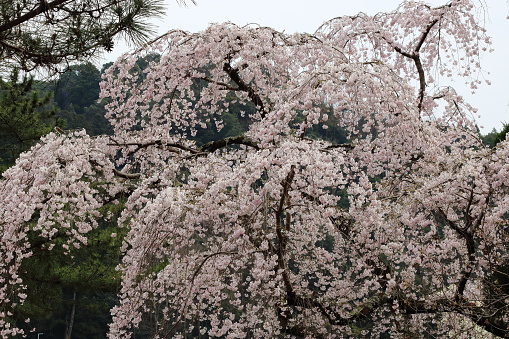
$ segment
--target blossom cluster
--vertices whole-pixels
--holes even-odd
[[[119,304],[113,308],[109,338],[128,338],[140,326],[155,338],[197,336],[236,338],[267,337],[337,337],[386,333],[397,336],[428,331],[437,336],[461,333],[476,326],[494,334],[509,333],[506,309],[489,309],[495,297],[487,292],[486,284],[494,284],[493,270],[507,263],[508,157],[509,145],[505,140],[491,150],[482,145],[471,117],[473,110],[453,89],[438,88],[439,78],[457,72],[476,87],[477,60],[490,41],[475,19],[475,9],[469,0],[455,0],[435,9],[423,3],[406,2],[392,13],[336,18],[322,25],[315,34],[285,34],[266,27],[217,24],[200,33],[170,32],[138,52],[120,57],[104,75],[101,90],[115,134],[110,138],[93,139],[80,132],[63,135],[50,134],[6,173],[1,189],[13,204],[2,208],[0,277],[6,287],[0,291],[0,310],[13,306],[12,291],[21,299],[23,282],[15,277],[20,262],[31,253],[26,237],[30,231],[50,240],[65,233],[65,246],[86,246],[86,233],[97,226],[98,208],[123,191],[128,196],[118,226],[127,228],[121,265],[122,281]],[[247,109],[239,113],[247,131],[236,136],[199,145],[193,137],[207,126],[223,127],[222,116],[237,104]],[[341,145],[309,136],[312,129],[329,127],[330,120],[349,133],[349,142]],[[137,59],[156,55],[144,70],[137,67]]]

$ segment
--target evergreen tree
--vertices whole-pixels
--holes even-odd
[[[496,145],[500,142],[505,140],[506,138],[506,136],[509,131],[509,124],[505,123],[504,122],[502,130],[498,133],[496,135],[494,139],[494,145]]]
[[[484,144],[492,148],[495,146],[495,138],[497,138],[498,133],[496,129],[494,127],[491,132],[485,135],[480,135],[482,140]]]
[[[100,89],[99,84],[101,80],[101,73],[93,63],[82,63],[70,67],[67,71],[60,75],[59,79],[54,83],[55,100],[60,108],[59,116],[66,120],[65,129],[77,129],[84,128],[89,135],[111,134],[112,130],[110,124],[104,116],[105,112],[104,105],[98,102]]]
[[[509,124],[505,123],[503,123],[502,131],[498,132],[494,127],[491,132],[483,136],[481,136],[481,138],[484,144],[487,145],[492,148],[496,146],[499,142],[504,141],[506,137],[506,135],[509,131]]]
[[[2,171],[14,163],[20,153],[27,150],[38,141],[40,137],[53,129],[58,123],[56,116],[56,108],[51,104],[52,94],[49,92],[41,94],[40,91],[35,90],[36,83],[32,77],[24,75],[20,80],[19,70],[14,69],[7,81],[0,78],[0,170]]]
[[[144,41],[153,31],[152,26],[145,21],[150,18],[160,16],[163,12],[163,0],[99,0],[95,1],[81,0],[26,0],[20,1],[0,0],[0,66],[2,70],[15,66],[25,71],[29,71],[42,67],[53,71],[57,71],[78,60],[87,60],[104,51],[108,51],[113,48],[115,40],[122,35],[132,42],[137,43]]]
[[[99,228],[92,231],[88,239],[88,246],[69,248],[70,256],[65,254],[62,246],[66,241],[67,235],[62,232],[55,234],[51,240],[42,238],[33,233],[30,240],[30,247],[34,255],[23,264],[21,277],[26,284],[27,300],[14,312],[13,317],[19,327],[29,333],[33,327],[44,333],[45,339],[69,338],[88,339],[103,338],[111,321],[110,309],[118,302],[117,294],[120,287],[120,273],[114,269],[120,262],[120,245],[127,230],[119,230],[116,226],[116,221],[123,202],[109,204],[103,207]],[[26,325],[22,319],[31,318],[31,323]],[[46,251],[50,246],[53,251]],[[105,217],[110,214],[111,218]]]
[[[83,113],[84,108],[92,105],[96,103],[98,99],[100,90],[99,85],[101,78],[100,72],[92,63],[89,62],[71,66],[66,72],[61,75],[55,87],[55,100],[61,109],[68,109],[71,103],[74,107],[75,111],[79,114]]]

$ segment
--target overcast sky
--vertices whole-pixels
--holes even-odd
[[[325,21],[334,17],[345,15],[353,15],[361,11],[370,14],[394,10],[401,1],[397,0],[348,0],[344,1],[334,0],[196,0],[196,6],[188,0],[188,6],[180,6],[175,0],[167,0],[167,15],[161,20],[153,21],[158,28],[158,33],[162,34],[174,28],[195,32],[205,29],[211,23],[230,21],[238,25],[253,23],[271,27],[288,33],[299,32],[307,32],[312,33]],[[509,22],[507,18],[509,13],[509,3],[505,0],[484,0],[484,5],[489,10],[485,26],[493,40],[494,52],[484,56],[481,62],[487,78],[491,81],[491,85],[482,85],[475,94],[471,94],[470,90],[459,84],[453,84],[462,95],[473,105],[478,108],[481,116],[478,120],[478,125],[483,126],[482,133],[488,133],[494,128],[500,129],[503,122],[509,122]],[[104,56],[104,62],[111,61],[129,49],[120,42],[113,52]],[[446,1],[433,0],[428,2],[434,5],[444,4]]]

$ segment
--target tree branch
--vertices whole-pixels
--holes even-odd
[[[473,236],[470,230],[469,231],[471,225],[466,224],[464,228],[459,227],[452,221],[448,219],[446,214],[442,209],[438,209],[439,214],[447,224],[452,229],[457,232],[458,235],[465,240],[465,242],[467,249],[468,261],[467,265],[461,274],[461,277],[458,283],[457,290],[455,294],[455,299],[457,303],[462,297],[468,281],[471,275],[474,264],[475,258],[475,244]]]
[[[142,173],[128,173],[122,172],[116,169],[113,169],[114,174],[120,177],[127,179],[136,179],[140,178],[141,174]]]
[[[227,73],[231,80],[237,84],[239,90],[247,93],[249,98],[255,105],[259,111],[262,119],[269,113],[266,110],[263,102],[261,98],[255,91],[252,87],[247,85],[241,78],[239,74],[238,70],[232,67],[229,62],[225,62],[223,66],[223,70]]]
[[[424,301],[406,300],[399,298],[398,299],[400,306],[407,315],[418,314],[446,313],[455,312],[472,320],[474,323],[493,335],[503,338],[509,337],[509,329],[506,323],[502,323],[491,316],[482,315],[483,308],[475,304],[464,301],[458,302],[447,299],[440,299],[435,301],[433,305],[426,304]]]
[[[431,30],[439,21],[439,19],[435,19],[428,23],[426,28],[422,34],[419,40],[412,53],[404,52],[399,46],[395,46],[382,36],[385,41],[389,43],[389,45],[393,47],[395,51],[404,56],[413,60],[418,72],[419,80],[419,94],[418,105],[417,105],[419,112],[422,110],[422,104],[425,96],[426,80],[424,69],[420,57],[419,52]]]
[[[0,33],[4,32],[13,28],[31,19],[60,5],[70,1],[68,0],[55,0],[51,3],[47,3],[43,0],[42,0],[40,5],[35,9],[19,17],[0,26]]]
[[[346,144],[346,143],[344,144],[332,144],[324,148],[323,150],[327,151],[328,150],[340,148],[345,149],[343,150],[349,151],[353,150],[355,147],[355,146],[351,144]]]
[[[255,148],[257,150],[259,149],[258,145],[253,141],[244,135],[239,135],[241,136],[230,137],[220,140],[212,141],[205,144],[201,146],[200,150],[195,152],[205,152],[210,153],[216,151],[217,149],[225,147],[229,145],[244,145]]]

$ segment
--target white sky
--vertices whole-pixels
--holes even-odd
[[[394,10],[401,1],[397,0],[235,0],[196,0],[197,6],[193,5],[191,1],[187,1],[188,6],[181,6],[174,0],[166,0],[167,6],[167,15],[161,20],[153,21],[158,28],[158,33],[162,34],[172,29],[177,28],[192,32],[203,30],[211,23],[230,21],[238,25],[244,25],[250,23],[256,23],[290,33],[298,31],[312,33],[325,21],[334,17],[345,15],[353,15],[361,11],[370,14]],[[457,91],[466,98],[468,102],[479,109],[478,125],[482,126],[482,134],[490,132],[494,128],[500,130],[503,122],[509,123],[509,37],[509,3],[505,0],[481,0],[488,13],[487,20],[485,26],[493,40],[494,53],[486,54],[481,61],[483,69],[486,73],[486,78],[491,81],[491,85],[481,85],[475,94],[471,94],[470,90],[459,83],[453,84]],[[124,44],[119,43],[112,53],[106,54],[104,62],[112,61],[128,49]],[[432,5],[438,5],[446,3],[446,1],[428,0]]]

